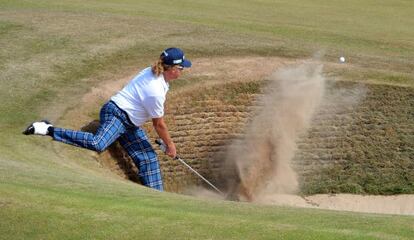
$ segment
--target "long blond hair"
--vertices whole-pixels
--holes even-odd
[[[172,67],[172,66],[164,64],[162,55],[152,66],[152,71],[154,75],[159,76],[165,71]]]

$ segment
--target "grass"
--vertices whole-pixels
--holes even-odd
[[[255,56],[311,57],[316,51],[325,50],[325,61],[335,62],[339,54],[345,55],[356,69],[355,74],[332,68],[331,73],[351,79],[357,76],[360,81],[373,80],[383,83],[413,86],[414,46],[413,20],[411,16],[414,6],[410,1],[386,1],[379,5],[374,1],[265,1],[196,1],[182,0],[167,2],[159,0],[138,2],[129,0],[119,1],[18,1],[0,0],[0,113],[0,239],[129,239],[139,237],[154,239],[272,239],[276,236],[283,239],[376,239],[409,239],[413,234],[413,217],[360,214],[298,209],[200,200],[168,193],[156,193],[120,179],[100,166],[91,152],[54,143],[42,138],[26,137],[19,134],[28,122],[41,118],[48,118],[58,122],[65,111],[79,103],[79,98],[92,87],[103,81],[120,78],[152,63],[163,48],[175,45],[185,48],[188,58],[226,56],[250,57]]]
[[[381,215],[369,215],[322,211],[317,211],[306,209],[298,210],[289,208],[251,205],[242,203],[231,203],[201,200],[170,194],[158,194],[127,183],[114,185],[109,181],[104,188],[100,186],[92,192],[87,189],[68,190],[64,187],[41,187],[28,184],[20,185],[14,184],[2,184],[1,190],[2,196],[2,207],[0,211],[3,217],[0,226],[2,234],[2,239],[74,239],[105,239],[112,238],[129,239],[138,237],[162,239],[273,239],[275,235],[285,239],[330,239],[334,233],[338,239],[359,239],[394,238],[398,236],[402,239],[408,239],[412,233],[412,218]]]

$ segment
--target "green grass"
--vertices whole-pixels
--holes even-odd
[[[272,239],[276,236],[283,239],[331,239],[333,235],[338,239],[375,239],[379,238],[392,239],[409,239],[413,233],[412,226],[414,220],[410,217],[347,213],[254,205],[250,204],[199,200],[167,193],[156,193],[129,183],[115,183],[97,178],[88,183],[81,180],[83,186],[40,186],[34,183],[18,184],[1,184],[1,210],[2,220],[0,224],[1,239],[10,239],[130,239],[138,237],[156,239]]]
[[[58,122],[63,113],[79,103],[79,98],[91,88],[103,81],[118,79],[152,63],[163,48],[171,46],[183,47],[189,58],[227,56],[249,57],[256,56],[311,57],[316,51],[325,50],[325,61],[336,62],[339,54],[346,55],[356,72],[332,68],[331,74],[350,79],[414,86],[414,36],[412,15],[414,3],[407,1],[384,1],[379,4],[375,1],[269,1],[160,1],[52,1],[48,0],[28,1],[0,0],[0,134],[0,239],[130,239],[139,237],[153,239],[331,239],[335,237],[339,239],[409,239],[413,234],[414,219],[410,217],[371,215],[272,207],[199,200],[167,193],[156,193],[124,181],[99,166],[90,152],[54,143],[42,138],[26,137],[19,134],[28,122],[44,117]]]

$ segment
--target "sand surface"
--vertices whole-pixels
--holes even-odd
[[[414,195],[404,195],[382,196],[364,195],[342,194],[329,195],[327,194],[321,194],[303,197],[302,196],[283,194],[276,194],[263,197],[256,202],[263,204],[269,204],[283,206],[303,207],[310,208],[327,209],[331,210],[346,211],[370,213],[393,214],[410,215],[414,215]]]

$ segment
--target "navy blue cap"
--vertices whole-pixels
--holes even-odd
[[[192,64],[190,60],[185,59],[184,53],[181,49],[177,48],[167,48],[169,49],[165,49],[161,54],[162,59],[163,57],[163,63],[167,65],[179,65],[183,67],[189,68]]]

